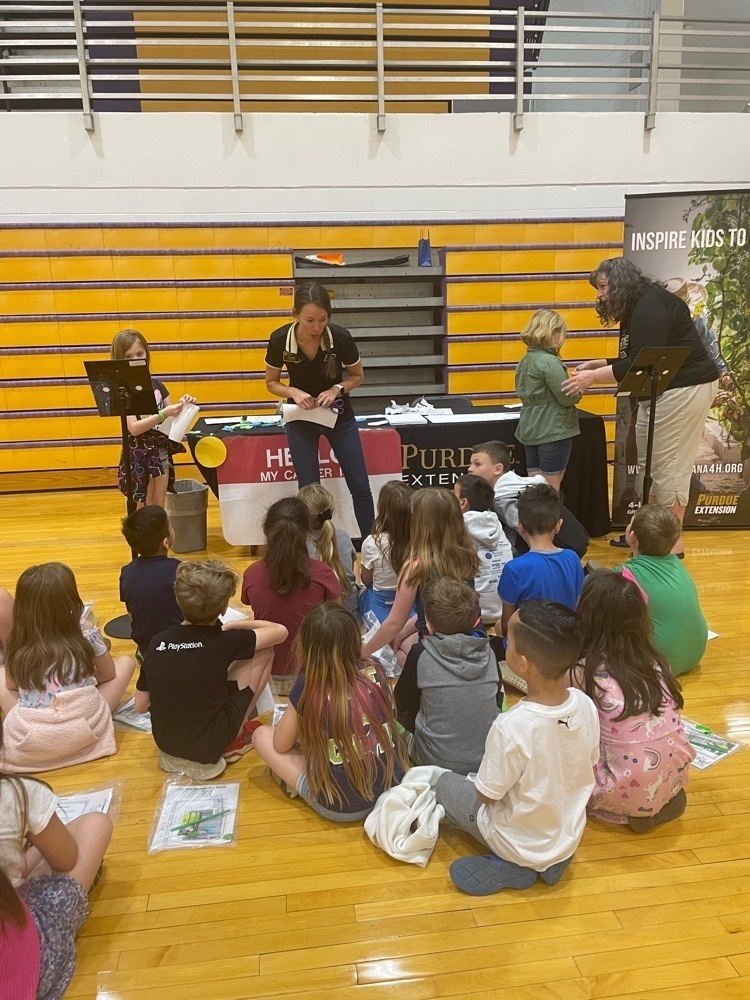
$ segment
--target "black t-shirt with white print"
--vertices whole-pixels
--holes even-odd
[[[221,623],[209,626],[179,625],[158,634],[152,639],[137,682],[138,690],[150,692],[153,739],[162,752],[195,762],[209,764],[217,762],[230,742],[235,739],[253,695],[251,688],[239,689],[236,682],[227,680],[229,667],[234,661],[251,659],[255,655],[256,637],[254,631],[242,629],[222,630]]]

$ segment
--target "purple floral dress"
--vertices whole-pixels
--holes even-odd
[[[133,495],[133,502],[145,502],[149,479],[161,477],[167,471],[169,475],[168,489],[172,488],[175,476],[172,458],[173,454],[185,452],[185,446],[170,441],[167,436],[156,429],[151,429],[137,436],[128,434],[128,450],[130,458]],[[125,454],[121,453],[118,471],[118,483],[120,491],[127,497],[127,490],[125,464]],[[159,380],[151,379],[157,403],[168,398],[167,388]]]
[[[606,671],[603,664],[594,676],[601,693],[597,700],[600,723],[600,758],[594,769],[596,785],[588,806],[588,815],[609,822],[626,825],[628,816],[641,817],[654,815],[682,789],[687,787],[689,764],[696,755],[684,731],[679,711],[667,691],[660,715],[644,713],[618,721],[624,702],[620,686]]]

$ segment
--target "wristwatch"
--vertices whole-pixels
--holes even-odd
[[[343,383],[339,383],[334,386],[338,391],[338,395],[341,396],[344,394],[344,385]]]

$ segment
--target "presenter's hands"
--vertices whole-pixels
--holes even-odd
[[[316,401],[318,406],[326,408],[330,408],[333,403],[339,396],[337,387],[333,387],[320,393]]]
[[[293,403],[294,403],[304,410],[313,410],[318,404],[316,400],[302,390],[298,389],[291,389],[290,393],[290,397]]]
[[[579,367],[572,376],[562,383],[562,391],[568,396],[573,396],[585,392],[594,383],[595,374],[595,370],[582,370]]]
[[[164,417],[175,417],[183,410],[184,403],[182,399],[177,402],[166,406],[162,410]]]
[[[189,394],[184,394],[179,401],[183,404],[193,404],[197,403],[197,398]]]
[[[595,370],[606,366],[606,361],[603,359],[597,359],[593,360],[587,361],[575,367],[575,372]]]

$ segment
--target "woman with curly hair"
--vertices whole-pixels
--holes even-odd
[[[584,362],[563,385],[563,391],[570,395],[583,393],[595,384],[619,383],[625,376],[642,348],[690,348],[691,352],[667,390],[657,399],[650,497],[643,497],[644,502],[657,503],[670,508],[682,523],[689,494],[690,481],[697,445],[718,386],[719,373],[715,363],[707,354],[686,304],[659,284],[647,279],[632,262],[624,258],[604,259],[590,275],[589,282],[597,291],[596,310],[604,326],[620,325],[619,357],[615,359],[597,359]],[[650,401],[639,401],[636,428],[637,449],[641,462],[645,457]],[[674,553],[683,553],[681,535]]]

